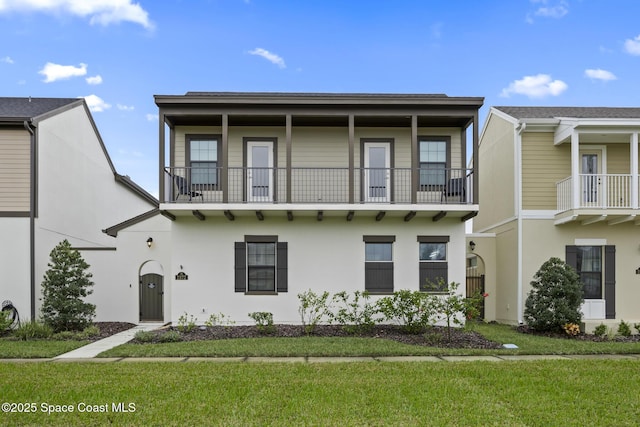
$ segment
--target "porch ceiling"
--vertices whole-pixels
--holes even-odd
[[[586,225],[601,223],[599,224],[614,225],[631,222],[636,225],[640,225],[640,210],[634,209],[573,209],[555,215],[554,225],[561,225],[571,223]]]
[[[425,221],[434,222],[445,218],[449,219],[454,218],[464,222],[476,215],[478,211],[478,205],[400,205],[374,204],[342,206],[283,204],[279,205],[269,204],[214,204],[173,203],[160,205],[161,212],[167,216],[179,218],[188,217],[203,220],[210,218],[225,218],[232,221],[238,218],[246,218],[258,221],[272,219],[285,219],[291,221],[302,218],[314,218],[319,221],[325,220],[329,218],[340,218],[347,221],[364,218],[375,221],[387,221],[402,222]]]

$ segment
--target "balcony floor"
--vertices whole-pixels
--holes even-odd
[[[640,210],[636,209],[626,208],[620,209],[616,208],[602,209],[573,209],[561,212],[555,215],[554,224],[561,225],[571,223],[578,223],[584,225],[588,225],[598,223],[604,223],[610,225],[614,225],[633,221],[636,225],[640,225]]]

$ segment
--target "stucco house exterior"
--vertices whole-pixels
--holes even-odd
[[[584,289],[583,320],[588,331],[600,323],[613,325],[622,321],[640,322],[640,311],[637,303],[640,299],[640,243],[638,239],[639,209],[638,135],[640,131],[640,108],[560,107],[492,107],[480,137],[479,158],[484,170],[479,179],[480,198],[485,202],[473,223],[474,238],[480,242],[483,235],[491,237],[496,262],[494,286],[495,305],[490,316],[501,322],[516,323],[523,321],[524,303],[530,290],[530,282],[542,263],[552,257],[561,258],[578,270]],[[482,246],[479,242],[475,252],[482,255]]]
[[[111,278],[116,251],[113,239],[102,232],[105,227],[150,210],[157,209],[157,200],[125,176],[118,174],[111,161],[85,101],[77,98],[15,98],[1,97],[0,102],[0,236],[0,273],[0,300],[10,300],[17,309],[22,319],[36,318],[39,314],[41,293],[40,286],[49,261],[49,252],[61,241],[66,239],[79,250],[90,265],[95,284],[91,302],[98,303],[96,320],[118,320],[118,302]]]
[[[129,304],[136,321],[177,321],[184,313],[202,322],[212,314],[223,313],[239,323],[250,322],[249,312],[270,311],[278,323],[300,323],[298,294],[309,289],[316,292],[369,291],[376,297],[401,289],[423,289],[428,280],[465,282],[465,222],[478,213],[478,112],[484,98],[437,95],[189,92],[184,95],[158,95],[154,97],[159,110],[159,165],[160,199],[159,214],[152,213],[105,230],[112,235],[140,243],[151,240],[148,253],[127,255],[128,283],[140,283],[138,306]],[[465,166],[475,156],[474,170]]]

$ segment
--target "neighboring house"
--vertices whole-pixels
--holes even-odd
[[[612,324],[622,321],[640,321],[640,241],[638,237],[639,211],[638,135],[640,131],[640,108],[554,107],[492,107],[480,139],[479,156],[483,172],[479,178],[480,196],[484,202],[474,222],[474,233],[492,233],[495,237],[495,312],[487,317],[503,322],[522,322],[525,301],[530,290],[530,282],[542,263],[552,257],[561,258],[577,270],[583,284],[584,296],[583,317],[589,330],[602,322]]]
[[[95,284],[91,298],[94,303],[98,301],[97,320],[119,320],[119,286],[127,286],[112,282],[116,250],[113,239],[100,231],[105,227],[157,207],[158,201],[126,177],[116,173],[84,99],[42,98],[0,98],[0,234],[2,238],[0,242],[0,300],[12,300],[23,320],[38,317],[41,295],[41,283],[48,266],[50,250],[65,238],[80,251],[90,265]]]
[[[435,95],[190,92],[181,96],[154,96],[159,109],[159,152],[160,212],[171,221],[145,215],[105,230],[123,241],[122,246],[141,245],[151,240],[147,254],[133,251],[125,259],[128,283],[141,283],[138,304],[127,302],[130,321],[150,320],[175,321],[185,313],[201,322],[220,311],[237,322],[249,322],[249,312],[270,311],[278,323],[300,323],[298,294],[309,289],[315,292],[366,291],[383,296],[400,289],[425,290],[428,280],[465,283],[465,222],[478,213],[477,170],[479,163],[475,157],[475,171],[466,167],[469,158],[477,154],[478,112],[484,98]]]

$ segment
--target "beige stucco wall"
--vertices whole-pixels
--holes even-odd
[[[553,225],[553,220],[523,220],[523,227],[523,263],[523,284],[525,299],[530,289],[529,284],[535,273],[543,263],[551,257],[557,257],[565,261],[565,245],[574,245],[576,239],[600,239],[606,241],[606,245],[615,245],[616,249],[616,319],[623,319],[629,322],[640,322],[640,310],[637,305],[640,300],[640,276],[634,272],[640,267],[640,243],[637,226],[632,222],[611,226],[604,222],[585,226],[579,223],[574,223],[557,226]]]
[[[474,231],[490,231],[488,228],[515,215],[514,208],[515,189],[514,184],[514,127],[511,123],[496,115],[490,115],[480,142],[479,155],[480,170],[479,179],[479,198],[481,205],[480,211],[473,223]]]
[[[25,129],[7,130],[0,130],[0,216],[2,216],[2,212],[29,212],[30,202],[30,135]]]

